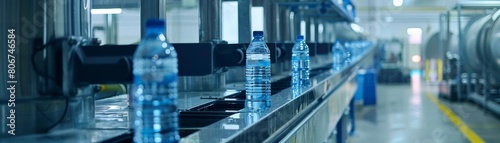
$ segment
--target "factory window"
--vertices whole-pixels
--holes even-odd
[[[92,28],[92,33],[94,37],[100,39],[103,44],[130,44],[138,42],[140,39],[140,34],[138,35],[140,32],[140,22],[135,19],[140,18],[140,12],[139,8],[133,7],[122,8],[118,6],[113,5],[114,7],[109,6],[109,7],[100,6],[99,8],[95,8],[91,10],[92,18],[91,22]]]
[[[408,36],[408,40],[410,44],[421,44],[422,38],[422,29],[420,28],[408,28],[407,31]]]
[[[264,11],[263,7],[259,7],[261,6],[257,7],[252,7],[251,10],[251,23],[252,23],[251,27],[252,31],[260,31],[264,30]]]
[[[228,1],[222,3],[222,39],[228,41],[228,43],[239,43],[239,32],[238,15],[238,2],[234,1]],[[264,30],[264,10],[262,6],[256,6],[251,8],[251,15],[250,13],[251,19],[251,30],[254,31],[260,31]]]
[[[308,33],[310,38],[312,42],[317,41],[315,35],[315,31],[314,33],[315,29],[315,25],[313,24],[311,24],[310,27],[310,33]]]
[[[306,35],[306,23],[303,19],[300,23],[300,33],[302,36],[303,34],[305,38],[307,36],[309,35]]]
[[[318,35],[316,42],[323,42],[324,40],[323,33],[324,29],[323,24],[320,23],[318,26],[318,33],[319,37]]]
[[[199,42],[199,21],[200,23],[199,16],[200,18],[199,11],[199,7],[198,2],[191,0],[183,0],[181,1],[173,1],[166,5],[166,13],[167,37],[170,42],[175,43],[195,43]]]

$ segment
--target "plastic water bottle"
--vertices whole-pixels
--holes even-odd
[[[309,71],[310,67],[309,62],[309,49],[307,45],[304,40],[304,36],[300,35],[297,38],[296,42],[292,49],[292,93],[294,98],[302,93],[302,89],[308,86],[309,84]]]
[[[132,103],[134,122],[134,143],[165,143],[178,142],[180,138],[178,131],[177,93],[178,62],[177,58],[177,54],[173,46],[167,40],[165,34],[165,21],[161,20],[148,20],[146,26],[146,34],[144,38],[140,43],[135,53],[133,61],[133,88],[132,92],[133,96]]]
[[[344,44],[345,54],[345,59],[344,63],[345,65],[349,65],[353,59],[352,58],[353,54],[352,53],[352,47],[350,43],[349,42],[345,42]]]
[[[254,31],[253,34],[254,38],[247,49],[246,54],[246,109],[252,112],[264,111],[263,107],[270,107],[271,85],[271,72],[270,51],[265,42],[263,35],[263,31]]]
[[[352,61],[358,58],[358,57],[361,53],[359,51],[357,47],[356,41],[352,41],[350,42],[349,42],[348,46],[350,47],[351,57],[351,61]],[[346,43],[345,45],[347,45]]]
[[[344,65],[345,59],[345,55],[343,46],[341,45],[339,41],[337,41],[334,45],[332,49],[333,57],[333,69],[336,70],[340,70]]]

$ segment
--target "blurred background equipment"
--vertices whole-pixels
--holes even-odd
[[[408,68],[408,64],[403,61],[403,58],[408,58],[407,51],[404,44],[402,40],[398,39],[393,39],[389,40],[384,40],[381,44],[383,45],[380,52],[381,60],[381,64],[380,68],[378,72],[378,83],[409,83],[410,77],[410,69]],[[412,57],[412,62],[420,62],[420,57]]]

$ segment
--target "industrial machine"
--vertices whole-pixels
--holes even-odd
[[[500,4],[495,1],[488,1],[484,2],[466,2],[458,3],[455,8],[458,13],[458,18],[465,16],[471,17],[464,29],[458,31],[457,37],[458,41],[451,40],[447,56],[451,64],[456,61],[457,65],[449,64],[453,66],[449,69],[456,69],[456,74],[450,74],[449,79],[457,81],[453,85],[457,87],[453,90],[457,91],[448,93],[456,93],[456,97],[451,95],[452,99],[467,99],[475,102],[484,107],[496,113],[500,113],[498,98],[500,86],[500,77],[497,73],[500,69],[500,65],[498,62],[500,55],[496,49],[498,44],[496,42],[498,38],[498,30],[500,26],[498,18],[500,14],[496,9]],[[480,13],[466,14],[460,12],[464,9],[484,10],[484,13]],[[450,33],[447,38],[451,38],[453,37]],[[458,22],[460,28],[461,21]],[[444,91],[449,91],[449,89],[445,89]]]
[[[392,39],[390,40],[384,40],[380,42],[382,45],[380,53],[381,63],[380,68],[378,72],[378,77],[377,79],[379,83],[408,83],[410,78],[409,72],[410,70],[405,65],[403,61],[404,49],[404,44],[402,40],[398,39]]]
[[[179,86],[178,101],[181,142],[272,142],[283,141],[316,142],[344,142],[349,131],[354,131],[353,114],[353,96],[357,86],[355,78],[358,69],[370,64],[376,47],[367,48],[357,59],[340,71],[331,71],[331,47],[335,40],[347,41],[366,40],[364,35],[352,29],[353,15],[345,7],[355,7],[350,1],[307,1],[295,2],[268,0],[260,1],[264,8],[265,28],[267,43],[271,51],[272,75],[272,105],[266,112],[260,113],[245,112],[244,108],[245,92],[242,88],[241,77],[245,75],[241,69],[245,64],[245,50],[248,43],[229,44],[221,39],[221,0],[200,1],[200,43],[172,43],[178,52],[179,70]],[[12,15],[0,15],[5,24],[0,27],[4,29],[15,29],[18,36],[17,50],[9,54],[16,57],[16,72],[0,71],[1,78],[0,87],[17,88],[12,90],[2,90],[0,95],[14,95],[16,106],[11,108],[10,102],[0,102],[0,117],[8,117],[14,115],[16,119],[8,118],[0,118],[0,124],[16,124],[13,126],[0,126],[0,142],[131,142],[133,132],[130,123],[129,99],[127,94],[119,94],[104,98],[96,98],[96,94],[106,89],[105,84],[122,84],[126,85],[132,81],[131,57],[138,45],[101,45],[98,39],[92,38],[90,23],[90,11],[95,0],[64,0],[42,1],[19,0],[1,2]],[[318,37],[322,37],[323,41],[306,39],[310,47],[311,65],[311,85],[299,97],[292,97],[290,89],[290,64],[292,43],[288,43],[301,29],[296,27],[282,28],[281,25],[299,25],[301,20],[306,20],[308,25],[324,24],[325,30],[320,34],[317,29],[307,32],[306,37],[314,34]],[[149,18],[163,18],[166,0],[141,0],[141,28],[144,29],[144,21]],[[240,32],[240,37],[250,38],[248,27],[239,27],[249,35]],[[27,21],[36,25],[27,25],[35,34],[25,34]],[[7,67],[14,62],[2,60],[0,66]],[[0,58],[8,59],[8,51],[1,51]],[[14,97],[1,96],[0,101],[8,101]],[[241,4],[251,4],[252,0],[240,0]],[[249,19],[248,15],[241,14],[242,19]],[[2,43],[8,37],[1,35]],[[3,78],[10,74],[14,75],[9,79]],[[295,13],[296,17],[289,17],[290,13]],[[240,11],[250,10],[243,6]],[[23,20],[24,16],[33,19]]]
[[[457,74],[459,66],[458,62],[459,58],[458,47],[458,38],[457,34],[454,34],[450,33],[451,37],[452,37],[449,42],[449,48],[445,55],[444,59],[443,68],[443,79],[439,84],[439,96],[450,100],[451,101],[458,101],[457,84],[459,81],[458,74]],[[459,92],[464,92],[465,88],[464,88]]]
[[[500,84],[500,76],[496,72],[500,71],[500,65],[497,60],[500,59],[500,55],[497,49],[498,46],[496,42],[498,38],[498,30],[500,27],[499,20],[497,20],[500,13],[499,11],[496,12],[482,17],[478,20],[473,22],[467,32],[468,37],[466,42],[465,63],[470,72],[475,74],[467,75],[474,79],[470,82],[475,86],[472,86],[469,95],[472,100],[476,101],[498,113],[499,109],[489,105],[498,105],[497,98],[499,94]]]

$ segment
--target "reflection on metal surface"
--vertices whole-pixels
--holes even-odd
[[[238,130],[239,129],[239,125],[235,124],[222,124],[223,129],[228,130]]]
[[[354,94],[348,94],[354,92],[356,88],[351,86],[356,84],[356,80],[353,80],[354,74],[349,77],[344,85],[340,87],[331,95],[332,97],[319,104],[319,107],[312,111],[311,115],[307,117],[303,120],[304,122],[299,123],[294,130],[287,135],[282,141],[290,142],[294,140],[298,142],[322,142],[328,138],[331,132],[333,132],[335,128],[337,123],[344,112],[344,108],[348,105]]]
[[[216,74],[212,74],[203,76],[185,76],[179,77],[179,81],[178,88],[179,92],[187,91],[191,92],[196,91],[222,91],[225,89],[226,77],[225,73],[214,73]]]
[[[245,111],[249,112],[253,112],[260,113],[267,111],[270,107],[272,103],[271,103],[270,99],[269,101],[245,101],[245,109],[246,107]]]
[[[286,137],[289,133],[304,141],[323,141],[328,137],[339,119],[344,113],[346,106],[353,97],[353,93],[356,88],[356,82],[353,78],[356,74],[359,67],[363,66],[365,60],[371,58],[365,58],[355,62],[350,66],[336,72],[327,69],[322,71],[311,79],[311,87],[305,89],[302,94],[294,98],[290,98],[291,92],[290,88],[285,89],[275,94],[271,98],[272,103],[269,107],[267,103],[250,103],[254,106],[264,106],[269,108],[258,112],[247,112],[244,110],[222,110],[224,115],[217,114],[221,116],[215,118],[216,122],[201,126],[198,123],[190,122],[186,125],[180,127],[180,132],[195,132],[186,137],[182,138],[181,142],[260,142],[268,140],[278,141]],[[130,127],[130,112],[127,106],[128,99],[128,95],[122,95],[98,100],[97,99],[95,109],[96,122],[95,126],[70,132],[69,131],[54,133],[33,137],[25,137],[18,141],[28,142],[32,142],[40,140],[40,142],[53,142],[55,139],[67,142],[81,141],[82,142],[102,142],[121,135],[128,135]],[[224,97],[239,93],[239,91],[233,90],[216,92],[179,92],[179,109],[185,112],[181,112],[180,117],[189,113],[193,119],[204,119],[197,121],[212,120],[207,115],[212,115],[216,114],[215,112],[207,113],[186,111],[214,101],[236,102],[235,97],[225,98],[229,100],[219,100]],[[310,132],[307,130],[317,129],[324,129],[319,132]],[[222,116],[224,119],[217,119]]]
[[[248,126],[252,125],[256,123],[260,120],[263,115],[263,113],[253,112],[249,112],[251,113],[247,113],[246,116],[245,121],[247,126]]]
[[[313,135],[313,131],[307,135],[314,137],[326,137],[323,139],[313,139],[317,141],[323,141],[330,135],[330,131],[335,127],[337,121],[344,113],[344,108],[348,105],[354,94],[354,90],[357,88],[356,82],[353,78],[358,68],[366,64],[370,64],[370,62],[364,62],[372,59],[366,58],[372,56],[371,52],[365,52],[366,57],[355,62],[350,66],[338,72],[328,70],[318,75],[311,78],[311,87],[306,90],[303,94],[295,98],[290,98],[291,92],[290,88],[281,91],[271,97],[272,104],[268,111],[260,112],[241,112],[228,117],[208,126],[189,136],[182,138],[181,142],[188,142],[192,141],[199,142],[251,142],[278,141],[282,138],[294,128],[297,130],[313,129],[313,124],[315,130],[319,128],[325,128],[324,133],[314,132],[319,135]],[[233,123],[238,123],[240,130],[229,130],[221,129],[222,124]],[[298,126],[295,122],[308,122]],[[305,116],[312,116],[307,121]],[[305,139],[311,139],[306,136],[301,136]]]
[[[291,95],[292,100],[294,98],[297,98],[299,96],[306,90],[310,87],[310,83],[308,83],[304,84],[292,85],[291,90],[292,94]]]
[[[65,130],[57,131],[46,134],[27,136],[20,136],[4,140],[0,140],[0,143],[21,143],[36,142],[41,143],[64,142],[78,143],[99,142],[115,137],[119,136],[128,132],[130,128],[129,123],[129,110],[127,106],[127,95],[116,96],[116,97],[99,100],[95,101],[95,125],[77,129]],[[82,117],[78,120],[86,121],[86,119]]]
[[[421,71],[419,70],[413,70],[410,72],[411,78],[411,83],[413,94],[419,95],[418,94],[420,93],[421,89],[421,77],[422,79]]]
[[[226,73],[226,82],[229,83],[239,83],[237,82],[244,83],[245,81],[245,76],[240,76],[245,74],[245,67],[230,67]],[[244,84],[243,87],[242,89],[244,89]]]
[[[5,140],[1,140],[0,143],[30,143],[34,142],[41,143],[55,143],[59,142],[64,143],[82,143],[99,142],[105,139],[112,137],[118,136],[128,132],[127,130],[89,130],[75,129],[70,130],[65,130],[48,134],[49,135],[37,135],[18,137],[12,138]]]

